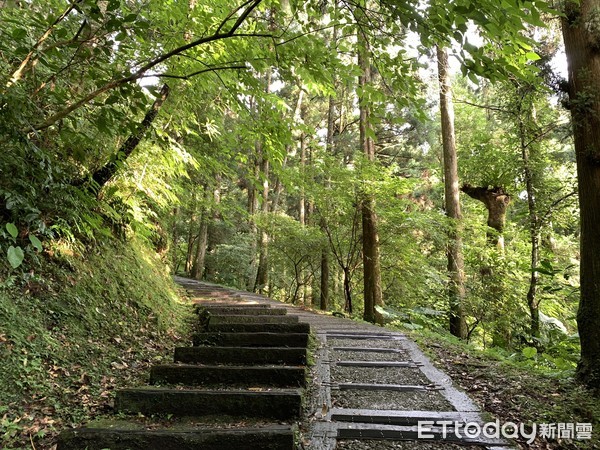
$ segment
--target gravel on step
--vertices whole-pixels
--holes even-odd
[[[379,368],[344,366],[339,366],[331,365],[331,381],[334,383],[363,383],[386,384],[421,385],[428,385],[432,383],[420,370],[412,368],[397,368],[383,367]]]
[[[337,361],[408,361],[409,358],[406,352],[396,352],[388,353],[390,352],[352,351],[343,351],[331,350],[330,355],[331,359]]]
[[[472,446],[466,447],[454,444],[437,442],[402,441],[367,440],[339,440],[337,443],[336,450],[388,450],[390,449],[405,450],[462,450],[466,449],[473,450],[483,449],[486,447],[476,446],[477,447]]]
[[[331,391],[332,407],[358,409],[392,410],[442,411],[454,411],[453,407],[439,392],[431,391],[408,392],[384,390],[380,391],[352,390]]]
[[[377,339],[373,338],[361,340],[355,339],[340,339],[332,338],[327,340],[327,344],[331,347],[366,347],[389,348],[397,349],[402,350],[406,350],[403,346],[403,341],[401,340]]]

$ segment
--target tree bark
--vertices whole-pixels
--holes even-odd
[[[363,246],[364,300],[364,310],[363,317],[365,321],[382,323],[382,316],[376,312],[375,306],[382,306],[383,302],[381,286],[381,274],[379,254],[379,239],[377,227],[377,217],[374,209],[375,204],[372,193],[364,192],[361,203]],[[372,75],[368,43],[364,30],[359,23],[357,36],[358,58],[358,64],[361,70],[359,81],[360,92],[359,99],[359,112],[360,146],[366,158],[370,161],[375,161],[375,144],[372,136],[374,133],[370,119],[371,112],[367,100],[364,95],[365,88],[372,84]],[[360,6],[357,10],[357,16],[361,17],[365,14]]]
[[[168,97],[170,92],[169,86],[165,83],[161,89],[160,94],[155,100],[152,106],[138,127],[135,133],[128,138],[108,163],[93,173],[91,177],[94,183],[93,189],[98,193],[104,185],[115,175],[119,167],[132,153],[141,141],[157,116],[161,107]]]
[[[209,212],[205,210],[202,214],[199,232],[198,233],[196,249],[190,276],[194,279],[202,281],[204,274],[205,262],[208,239]]]
[[[259,249],[259,258],[256,278],[253,291],[256,292],[263,293],[267,287],[268,283],[268,243],[269,237],[266,231],[262,229],[258,243]],[[263,154],[261,164],[261,172],[263,177],[263,186],[261,212],[266,213],[269,211],[269,162],[267,156]]]
[[[440,106],[443,152],[445,203],[446,213],[451,222],[448,234],[447,259],[448,259],[447,267],[449,278],[448,293],[449,297],[450,315],[449,327],[451,334],[465,340],[468,332],[462,304],[465,296],[464,277],[464,260],[462,250],[462,235],[461,222],[462,218],[460,203],[457,154],[454,125],[454,113],[447,52],[437,46],[438,74],[440,89]]]
[[[326,249],[324,249],[321,254],[320,277],[320,301],[319,305],[320,309],[324,311],[328,309],[329,297],[329,257],[328,253]]]
[[[249,156],[253,166],[252,169],[253,173],[248,185],[248,209],[251,246],[250,250],[249,273],[246,282],[246,288],[249,290],[253,290],[255,284],[257,272],[257,240],[258,230],[256,225],[254,216],[258,210],[258,193],[254,183],[259,178],[260,166],[256,155],[260,147],[260,143],[256,142],[255,145],[255,154]]]
[[[351,275],[349,267],[343,267],[343,277],[344,297],[345,301],[344,310],[350,314],[354,313],[353,312],[352,294],[351,283]]]
[[[510,200],[510,196],[506,193],[502,187],[495,187],[491,188],[485,187],[476,187],[466,184],[460,189],[465,193],[471,197],[484,203],[488,212],[487,226],[492,229],[487,232],[488,243],[503,251],[504,247],[504,240],[503,235],[506,219],[506,213]]]
[[[523,104],[522,97],[518,107],[519,117],[518,129],[521,151],[521,158],[523,166],[523,171],[526,187],[528,206],[530,243],[530,262],[531,272],[529,286],[526,298],[530,314],[530,335],[535,338],[540,338],[539,300],[537,296],[537,289],[539,281],[539,274],[536,270],[539,264],[540,247],[541,237],[541,227],[536,196],[535,192],[534,171],[531,160],[531,148],[535,145],[534,140],[530,140],[530,133],[526,124],[534,122],[533,112],[530,108],[524,109]]]
[[[598,23],[598,12],[600,8],[600,0],[582,0],[578,2],[570,0],[566,3],[562,26],[568,64],[570,105],[572,118],[577,166],[581,232],[580,245],[580,302],[577,317],[578,328],[581,345],[581,356],[577,369],[577,378],[591,388],[600,388],[600,190],[600,27]]]

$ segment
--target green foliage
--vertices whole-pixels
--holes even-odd
[[[79,423],[103,412],[114,388],[144,380],[148,364],[168,355],[167,343],[187,328],[184,323],[185,311],[165,267],[149,249],[135,241],[123,242],[112,240],[84,253],[64,242],[52,244],[50,252],[43,256],[43,264],[30,266],[31,272],[14,278],[12,286],[0,286],[0,319],[3,325],[0,335],[0,353],[4,366],[0,374],[0,384],[4,387],[0,393],[0,441],[3,448],[19,448],[30,445],[30,438],[40,448],[48,448],[53,436],[62,428]]]
[[[447,235],[455,226],[444,215],[437,105],[437,83],[428,57],[436,45],[453,49],[464,74],[455,78],[456,124],[461,182],[484,187],[501,186],[511,195],[503,253],[487,246],[486,208],[479,202],[463,199],[463,233],[466,289],[464,306],[473,346],[502,348],[524,364],[560,371],[571,368],[576,352],[574,313],[577,303],[577,209],[573,192],[575,165],[563,114],[554,106],[541,82],[548,56],[534,42],[532,28],[543,26],[542,15],[553,14],[546,1],[536,0],[431,1],[393,0],[370,4],[366,12],[353,3],[289,2],[289,12],[278,0],[177,2],[81,1],[71,5],[54,0],[46,2],[19,2],[19,7],[1,9],[0,50],[0,172],[0,211],[0,269],[5,290],[33,283],[54,286],[47,274],[38,277],[39,267],[58,242],[91,254],[111,236],[132,236],[151,244],[176,271],[190,273],[195,259],[204,253],[204,278],[240,288],[253,287],[259,264],[266,264],[269,294],[289,301],[311,303],[320,297],[319,272],[323,258],[329,260],[330,309],[341,310],[351,295],[360,313],[362,253],[360,199],[365,193],[376,200],[385,306],[380,313],[404,328],[441,330],[447,326]],[[79,284],[81,291],[66,297],[49,295],[35,321],[67,322],[76,318],[80,332],[100,333],[111,315],[97,301],[118,298],[116,289],[136,283],[121,273],[113,277],[91,275]],[[531,336],[526,298],[532,271],[540,275],[537,295],[542,313],[564,325],[568,333],[545,327],[539,337]],[[149,111],[163,82],[168,82],[172,93],[131,155],[121,162],[118,153]],[[359,32],[368,44],[374,79],[359,89],[356,38]],[[377,143],[375,162],[360,155],[359,99],[369,110],[367,135]],[[89,177],[115,159],[118,169],[105,186],[94,186]],[[532,230],[541,236],[540,264],[531,268],[529,244]],[[24,365],[37,380],[47,361],[32,358]],[[140,314],[143,297],[129,307],[110,304],[122,314]],[[84,272],[89,269],[66,258],[62,262]],[[470,28],[478,32],[482,42],[475,45]],[[528,196],[534,195],[537,209],[533,215]],[[239,37],[228,33],[237,22]],[[3,425],[13,434],[12,420]],[[586,107],[583,96],[575,106]]]

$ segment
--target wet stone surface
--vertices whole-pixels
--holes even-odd
[[[336,450],[386,450],[390,449],[411,450],[456,450],[468,448],[470,450],[476,450],[483,449],[486,447],[476,446],[472,446],[466,447],[453,444],[437,442],[401,441],[367,440],[341,440],[337,442]]]
[[[439,392],[431,391],[410,392],[390,391],[386,390],[382,391],[346,390],[337,391],[333,390],[331,394],[332,396],[332,406],[340,408],[366,409],[383,410],[408,410],[431,411],[452,411],[455,409],[451,405]]]
[[[331,381],[334,383],[362,383],[385,384],[418,385],[429,385],[431,383],[423,373],[417,369],[409,368],[387,368],[385,367],[379,368],[340,366],[331,365]]]

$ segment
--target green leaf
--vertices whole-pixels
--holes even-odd
[[[542,58],[536,53],[534,52],[527,52],[525,55],[528,60],[532,61],[536,61]]]
[[[6,229],[13,238],[16,238],[18,235],[18,230],[16,226],[12,223],[7,223],[6,225]]]
[[[534,358],[537,354],[537,349],[534,347],[526,347],[522,349],[522,353],[524,357],[530,359]]]
[[[17,247],[9,246],[7,253],[7,258],[10,264],[14,268],[19,267],[23,261],[24,257],[24,253],[22,248],[18,246]]]
[[[29,237],[29,239],[31,243],[37,251],[41,252],[43,249],[42,242],[34,235],[30,234]]]
[[[13,38],[13,39],[18,40],[24,39],[27,35],[27,30],[21,28],[17,28],[13,30],[11,34]]]

